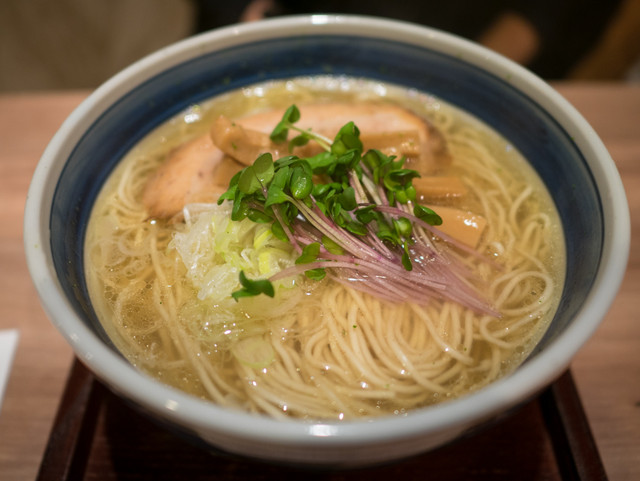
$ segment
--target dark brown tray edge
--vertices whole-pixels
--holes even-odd
[[[38,481],[83,479],[96,427],[98,417],[106,389],[76,357],[73,363],[53,425],[36,480]],[[570,370],[568,370],[536,398],[552,442],[554,453],[562,479],[568,481],[604,481],[608,479]]]
[[[591,430],[571,372],[568,370],[539,396],[539,401],[544,420],[551,437],[558,466],[564,480],[604,481],[608,479]]]
[[[75,357],[70,372],[42,460],[37,478],[38,481],[78,480],[83,478],[99,412],[105,389],[79,360]]]

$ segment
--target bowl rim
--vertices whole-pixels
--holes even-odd
[[[72,347],[79,359],[111,387],[150,410],[188,425],[221,432],[226,435],[272,443],[304,445],[364,445],[421,435],[447,428],[464,427],[467,423],[502,412],[537,393],[565,370],[571,359],[599,326],[611,304],[622,281],[628,259],[630,232],[628,205],[620,177],[606,148],[586,120],[554,89],[529,71],[490,50],[454,35],[427,27],[400,21],[353,15],[299,15],[230,26],[194,36],[171,45],[145,57],[109,79],[80,104],[64,122],[45,150],[33,176],[25,206],[24,242],[28,268],[47,315]],[[470,395],[430,407],[411,411],[407,415],[338,422],[282,421],[218,406],[192,397],[160,383],[139,372],[105,345],[78,317],[57,280],[50,251],[49,220],[55,183],[48,180],[58,177],[71,150],[83,134],[83,127],[92,124],[102,111],[132,88],[175,64],[213,51],[263,39],[295,35],[331,35],[345,34],[386,39],[435,49],[447,55],[453,55],[499,76],[534,100],[562,125],[571,127],[569,133],[586,158],[596,183],[608,202],[603,204],[603,217],[606,225],[601,264],[590,294],[576,316],[581,322],[574,323],[555,339],[545,351],[518,369],[516,374],[505,377]]]

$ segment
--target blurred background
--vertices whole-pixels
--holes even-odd
[[[400,19],[445,30],[479,42],[519,62],[547,80],[610,80],[640,83],[640,0],[580,0],[494,1],[456,0],[436,1],[324,0],[238,0],[0,0],[0,92],[58,89],[90,89],[96,87],[118,71],[149,53],[176,41],[210,29],[243,21],[254,21],[261,18],[302,13],[355,13]]]

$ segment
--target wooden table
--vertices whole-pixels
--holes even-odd
[[[39,93],[0,95],[0,329],[19,328],[20,339],[0,416],[0,480],[33,480],[37,475],[73,358],[71,350],[46,319],[28,275],[22,245],[22,221],[25,198],[32,173],[45,146],[64,119],[86,96],[86,92],[45,92]],[[625,185],[632,214],[632,244],[629,265],[620,293],[601,327],[576,357],[571,368],[608,476],[613,480],[640,480],[640,316],[636,313],[640,286],[640,85],[606,84],[560,84],[556,88],[584,114],[604,141],[616,163]]]

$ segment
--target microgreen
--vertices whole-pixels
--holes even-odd
[[[425,222],[431,225],[437,226],[442,224],[442,219],[436,212],[429,208],[424,206],[418,205],[414,205],[414,215]]]
[[[241,284],[243,288],[232,293],[232,296],[236,301],[243,297],[249,297],[261,294],[265,294],[272,298],[275,295],[274,288],[271,282],[267,280],[251,280],[247,278],[243,271],[240,271],[239,278]]]
[[[233,177],[226,192],[220,197],[218,203],[233,201],[232,220],[247,218],[255,222],[270,223],[274,237],[290,242],[298,253],[295,265],[284,269],[267,280],[248,280],[242,271],[239,276],[242,289],[233,293],[234,299],[262,294],[274,296],[271,281],[304,272],[310,279],[319,280],[325,277],[329,267],[331,275],[343,280],[354,280],[354,287],[388,299],[426,301],[431,297],[449,297],[483,312],[492,312],[472,288],[451,270],[451,258],[436,255],[438,251],[427,233],[431,226],[442,225],[442,219],[431,209],[416,203],[416,191],[411,182],[420,173],[404,167],[405,159],[387,155],[378,150],[364,151],[358,127],[352,122],[345,124],[332,141],[310,130],[303,130],[295,125],[301,117],[298,107],[291,105],[269,136],[274,143],[288,143],[289,150],[314,141],[324,150],[320,153],[304,159],[291,154],[275,160],[268,153],[260,155],[255,162]],[[296,134],[289,140],[291,130]]]
[[[309,244],[303,248],[302,254],[296,259],[295,264],[304,264],[314,262],[317,258],[320,251],[320,244],[316,242]]]
[[[259,156],[253,164],[242,171],[238,180],[238,188],[243,194],[248,195],[261,190],[273,179],[274,173],[273,159],[270,153],[266,153]]]

